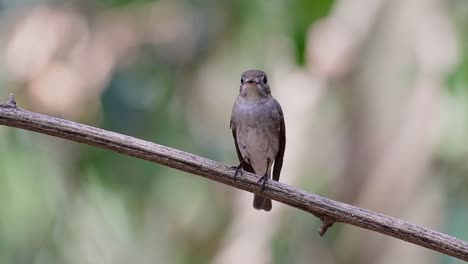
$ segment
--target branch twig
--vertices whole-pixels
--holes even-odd
[[[255,193],[261,193],[262,184],[257,183],[257,177],[253,174],[246,172],[234,178],[234,171],[224,164],[185,152],[139,139],[74,122],[24,110],[16,107],[16,103],[12,94],[8,102],[0,105],[0,125],[4,125],[28,130],[94,146],[157,163],[200,176],[244,190]],[[454,237],[438,232],[395,218],[354,206],[325,198],[276,181],[268,181],[262,195],[277,201],[308,212],[320,218],[323,224],[318,233],[323,236],[329,227],[335,222],[346,223],[390,236],[467,261],[468,261],[468,243]]]
[[[321,216],[319,217],[322,222],[322,226],[319,229],[319,235],[323,237],[327,231],[335,222],[335,221],[325,216]]]

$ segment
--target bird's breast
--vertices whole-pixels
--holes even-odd
[[[275,158],[279,149],[279,132],[280,120],[274,116],[276,116],[274,112],[278,110],[273,106],[266,103],[258,104],[245,103],[241,103],[237,105],[234,113],[235,119],[238,145],[242,155],[249,158],[252,162],[255,168],[257,164],[266,164],[267,158],[272,162]]]

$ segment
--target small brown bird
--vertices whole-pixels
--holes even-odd
[[[236,170],[236,176],[239,170],[244,170],[262,176],[259,181],[265,186],[266,181],[271,178],[271,168],[274,163],[273,174],[273,180],[278,181],[282,167],[286,141],[285,134],[285,126],[283,113],[280,104],[272,97],[266,73],[260,70],[248,70],[242,74],[240,88],[240,92],[234,104],[231,117],[230,125],[234,139],[237,153],[240,163]],[[272,207],[271,199],[255,194],[253,204],[254,208],[260,210],[270,211]]]

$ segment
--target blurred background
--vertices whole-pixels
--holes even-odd
[[[233,165],[238,163],[229,125],[232,104],[237,96],[241,73],[248,69],[264,69],[269,75],[273,94],[282,105],[286,119],[287,144],[281,181],[324,196],[393,216],[468,240],[468,2],[461,0],[322,0],[225,1],[203,0],[0,0],[0,97],[3,102],[13,92],[22,108],[76,121],[141,138]],[[0,263],[288,263],[462,263],[457,260],[405,242],[347,225],[337,224],[322,239],[316,234],[321,222],[311,215],[275,202],[269,214],[252,209],[252,194],[158,165],[88,146],[8,127],[0,127]]]

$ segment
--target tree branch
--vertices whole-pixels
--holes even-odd
[[[234,170],[224,164],[182,151],[139,139],[86,125],[17,108],[13,95],[11,95],[9,101],[0,105],[0,125],[4,125],[28,130],[94,146],[157,163],[206,178],[254,193],[261,193],[262,184],[257,183],[258,179],[256,175],[246,172],[234,178]],[[277,201],[308,212],[320,218],[323,224],[319,231],[320,235],[324,235],[327,229],[335,222],[345,223],[397,238],[430,249],[464,260],[468,262],[468,243],[454,237],[438,232],[395,218],[354,206],[325,198],[276,181],[268,181],[262,195]]]

